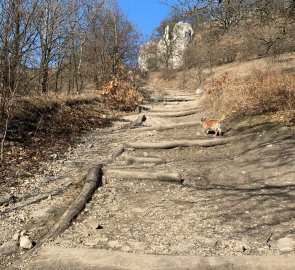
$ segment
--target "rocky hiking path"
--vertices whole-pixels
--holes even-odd
[[[200,97],[180,91],[170,90],[154,103],[141,107],[141,113],[117,120],[112,127],[85,134],[76,148],[70,149],[65,157],[44,165],[44,171],[34,178],[25,180],[18,190],[3,191],[17,196],[1,196],[0,221],[1,231],[0,238],[1,269],[295,269],[295,150],[294,127],[276,125],[264,119],[248,119],[244,121],[228,121],[231,130],[221,137],[205,136],[198,121],[204,114],[199,104]],[[36,244],[32,250],[32,241]]]

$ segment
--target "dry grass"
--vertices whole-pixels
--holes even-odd
[[[295,73],[285,73],[281,71],[263,71],[259,69],[252,69],[251,73],[252,74],[244,78],[238,78],[226,73],[222,76],[214,80],[210,87],[206,88],[205,94],[203,99],[203,103],[208,109],[208,104],[210,104],[210,110],[215,114],[225,114],[229,116],[238,116],[264,113],[271,112],[285,111],[289,113],[295,113]]]
[[[238,79],[242,79],[251,76],[253,69],[258,69],[264,71],[277,71],[290,70],[295,67],[295,53],[287,53],[275,57],[271,57],[242,62],[235,62],[215,67],[211,69],[207,68],[202,70],[194,68],[190,69],[179,70],[174,77],[170,80],[164,79],[161,71],[155,72],[151,72],[149,77],[148,84],[153,88],[161,90],[178,89],[182,89],[188,92],[195,92],[197,88],[208,88],[214,80],[222,76],[226,71],[229,75]]]
[[[174,79],[170,80],[164,80],[160,72],[154,72],[150,74],[149,81],[149,85],[161,91],[169,91],[169,89],[182,89],[188,92],[195,92],[197,88],[203,88],[205,93],[202,100],[204,107],[204,114],[209,114],[216,117],[219,117],[224,114],[229,117],[272,112],[274,112],[281,117],[272,117],[275,119],[284,119],[284,121],[293,121],[295,112],[295,53],[288,53],[275,57],[271,57],[243,62],[236,62],[208,69],[202,70],[202,74],[195,68],[178,71]]]

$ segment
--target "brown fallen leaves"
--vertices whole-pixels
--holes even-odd
[[[92,102],[62,103],[51,110],[45,109],[41,106],[37,109],[26,105],[25,113],[18,113],[10,122],[8,133],[8,137],[5,143],[4,160],[0,167],[0,185],[4,183],[9,186],[14,186],[18,184],[17,179],[30,176],[38,171],[40,162],[55,159],[71,145],[75,142],[75,138],[83,132],[97,128],[106,126],[110,124],[109,119],[117,113],[114,110],[99,101],[95,100]]]

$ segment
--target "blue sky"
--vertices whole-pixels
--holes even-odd
[[[137,30],[143,34],[146,38],[150,37],[153,31],[168,14],[170,9],[169,6],[160,3],[160,0],[118,0],[118,3],[122,11],[135,26]]]

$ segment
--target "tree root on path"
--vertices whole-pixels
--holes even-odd
[[[162,159],[157,157],[136,157],[128,156],[124,156],[124,158],[126,161],[128,165],[135,163],[149,163],[160,164],[165,163],[165,160]]]
[[[192,98],[186,97],[188,98],[182,97],[176,97],[172,98],[164,98],[159,101],[164,102],[185,102],[194,101],[195,99],[196,98]]]
[[[178,173],[153,172],[145,172],[136,170],[112,169],[106,169],[105,171],[104,169],[104,174],[108,177],[116,178],[131,179],[141,179],[154,180],[170,182],[182,183],[184,181]]]
[[[143,127],[139,130],[144,131],[151,131],[153,130],[160,131],[172,129],[180,127],[185,127],[201,125],[201,124],[196,121],[194,122],[180,123],[176,124],[160,125],[148,127]]]
[[[205,147],[209,147],[226,144],[227,143],[233,140],[231,139],[233,138],[216,138],[214,139],[194,140],[179,140],[162,142],[140,143],[134,142],[136,143],[126,143],[125,146],[126,148],[145,149],[169,149],[179,147],[200,146]]]
[[[46,199],[51,196],[56,196],[61,194],[65,191],[64,190],[60,188],[60,189],[54,191],[41,194],[34,196],[30,198],[29,198],[23,202],[17,203],[17,204],[13,206],[8,208],[8,209],[1,213],[6,213],[12,211],[26,206],[32,204],[37,203],[41,201]]]
[[[142,111],[143,110],[145,110],[151,113],[172,113],[183,112],[195,110],[199,110],[199,107],[195,106],[193,106],[189,107],[180,109],[158,109],[150,107],[143,107]]]
[[[195,114],[199,111],[197,110],[190,110],[188,111],[181,111],[170,113],[151,113],[148,115],[155,117],[161,117],[165,118],[172,117],[179,117],[186,116],[190,115]]]
[[[123,145],[119,146],[119,147],[115,149],[110,158],[107,159],[106,164],[108,164],[113,163],[116,158],[122,154],[125,150],[125,149],[124,145]]]
[[[79,213],[83,210],[87,202],[89,202],[93,194],[98,187],[102,185],[102,165],[98,165],[90,168],[86,176],[85,183],[80,193],[76,199],[72,203],[59,220],[54,226],[45,236],[38,244],[39,247],[42,242],[54,238],[58,236],[70,226],[73,219],[77,217]]]

